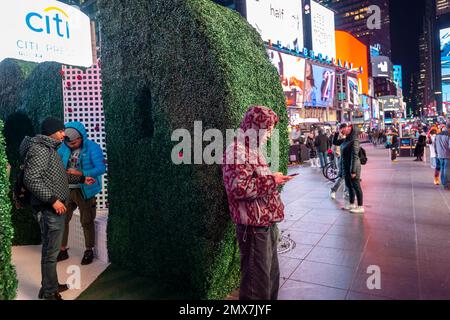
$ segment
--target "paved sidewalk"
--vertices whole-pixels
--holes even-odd
[[[366,211],[365,215],[353,215],[341,209],[343,205],[342,193],[338,193],[337,202],[329,199],[329,184],[318,169],[307,167],[290,168],[290,173],[301,173],[295,179],[287,184],[282,194],[282,198],[286,206],[286,219],[280,226],[284,236],[295,242],[295,247],[290,251],[280,254],[281,284],[279,299],[450,299],[450,192],[433,185],[433,172],[428,163],[417,163],[411,158],[399,158],[399,163],[390,163],[388,150],[365,145],[370,161],[363,168],[362,182]],[[381,271],[381,289],[368,290],[367,280],[372,275],[367,273],[368,266],[378,266]]]

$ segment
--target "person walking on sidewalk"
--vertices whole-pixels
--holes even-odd
[[[313,168],[320,167],[317,153],[317,149],[314,142],[315,142],[314,132],[312,131],[311,131],[308,136],[306,140],[306,146],[309,150],[309,155],[312,169]]]
[[[423,158],[426,145],[426,134],[422,131],[420,131],[418,141],[415,148],[414,154],[416,158],[414,161],[423,161]]]
[[[68,174],[72,174],[78,176],[88,176],[94,178],[95,182],[91,185],[79,184],[70,184],[70,195],[67,208],[64,233],[61,249],[58,255],[58,261],[62,261],[69,258],[67,246],[68,242],[69,228],[70,221],[76,208],[79,208],[80,214],[80,219],[84,234],[86,248],[80,265],[87,265],[93,262],[95,242],[96,195],[101,192],[102,188],[101,183],[101,177],[106,171],[105,161],[102,149],[98,144],[88,139],[86,130],[83,124],[79,122],[71,122],[66,124],[65,128],[65,143],[59,148],[58,152],[62,159],[65,168]]]
[[[320,160],[320,165],[322,169],[325,167],[328,162],[328,157],[327,153],[330,147],[330,144],[329,139],[324,133],[323,129],[320,129],[318,135],[315,139],[314,145],[316,146],[318,155]]]
[[[279,172],[272,173],[260,149],[266,142],[278,121],[278,116],[271,110],[262,106],[250,107],[245,115],[240,127],[245,134],[254,130],[256,136],[263,136],[256,148],[252,148],[253,144],[245,143],[238,138],[228,146],[224,154],[224,161],[222,165],[223,180],[228,199],[230,213],[232,220],[237,226],[237,239],[239,244],[241,261],[241,278],[239,298],[243,300],[276,300],[278,296],[280,272],[277,253],[278,235],[277,223],[284,219],[284,206],[277,188],[293,178]],[[250,161],[252,158],[258,161]]]
[[[450,130],[450,120],[448,120],[445,127],[441,133],[437,135],[435,140],[437,157],[439,160],[440,169],[441,173],[441,184],[445,189],[450,190]]]
[[[338,128],[336,132],[333,137],[333,141],[332,143],[334,147],[338,150],[339,148],[339,156],[337,166],[339,171],[337,180],[333,186],[330,191],[330,196],[334,201],[336,198],[336,194],[339,190],[344,183],[345,185],[345,180],[342,174],[343,170],[342,167],[342,163],[341,146],[344,142],[346,138],[344,134],[346,132],[347,124],[343,123]],[[344,193],[344,197],[347,202],[348,200],[348,191],[345,187]]]
[[[440,166],[439,161],[436,154],[436,144],[435,142],[437,133],[436,129],[431,129],[430,134],[428,139],[428,143],[430,155],[430,158],[431,168],[434,169],[434,184],[436,185],[440,185]]]
[[[341,167],[342,171],[342,176],[344,177],[346,186],[349,193],[349,203],[346,202],[345,209],[353,213],[364,213],[363,200],[363,193],[360,182],[361,174],[361,164],[359,155],[360,149],[360,142],[358,136],[358,128],[352,125],[348,125],[342,132],[346,137],[344,141],[341,145],[341,151],[342,163]],[[355,204],[355,196],[357,199],[357,207]]]
[[[398,161],[397,158],[399,150],[399,140],[397,131],[394,128],[389,134],[387,138],[387,142],[386,142],[389,147],[391,151],[391,160],[392,162],[396,162]]]

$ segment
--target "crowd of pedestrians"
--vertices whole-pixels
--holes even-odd
[[[422,125],[418,125],[415,129],[404,130],[401,138],[407,138],[412,139],[414,147],[414,161],[419,162],[423,162],[427,161],[426,149],[429,153],[430,163],[433,170],[433,180],[435,185],[439,185],[448,190],[450,187],[449,177],[450,145],[450,121],[445,124],[435,124],[430,126]],[[369,134],[369,140],[375,147],[381,145],[390,150],[391,161],[396,162],[399,155],[400,147],[400,136],[397,127],[392,127],[384,130],[372,130]]]

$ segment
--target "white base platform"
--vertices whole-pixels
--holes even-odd
[[[107,230],[108,212],[107,210],[97,209],[97,216],[95,221],[96,239],[95,247],[94,249],[95,257],[101,261],[106,263],[110,261],[108,260],[107,243]],[[69,236],[68,247],[70,248],[69,253],[73,250],[84,252],[85,248],[85,244],[83,230],[80,222],[80,218],[78,208],[74,213],[70,223],[69,230]]]
[[[12,259],[15,266],[19,283],[16,300],[38,300],[38,293],[41,286],[41,271],[40,267],[41,251],[41,246],[21,246],[12,248]],[[69,252],[70,257],[68,260],[58,263],[57,270],[60,283],[65,283],[71,275],[70,268],[79,268],[80,272],[81,285],[79,289],[68,290],[62,294],[64,300],[74,300],[96,280],[97,278],[109,265],[108,263],[95,259],[92,264],[85,266],[81,266],[80,263],[82,258],[83,252],[72,248]]]

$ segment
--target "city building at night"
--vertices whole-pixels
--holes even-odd
[[[441,15],[450,13],[450,0],[436,0],[436,12],[438,16]]]
[[[397,88],[395,84],[391,79],[382,77],[378,77],[374,78],[374,85],[375,95],[376,97],[391,96],[396,96],[397,94]]]
[[[349,0],[345,1],[333,0],[320,0],[319,2],[335,11],[336,19],[335,21],[337,30],[342,30],[350,32],[367,45],[380,45],[381,53],[382,55],[391,56],[390,20],[389,5],[389,0]],[[372,5],[377,5],[381,10],[381,29],[371,29],[368,25],[368,20],[373,13],[368,9]]]
[[[440,86],[437,79],[439,64],[438,56],[436,50],[437,29],[436,22],[436,7],[435,0],[425,1],[425,13],[423,21],[423,29],[419,39],[419,47],[420,65],[418,83],[418,94],[417,109],[420,114],[430,114],[429,108],[436,108],[436,98],[437,100],[436,92],[440,92]]]

